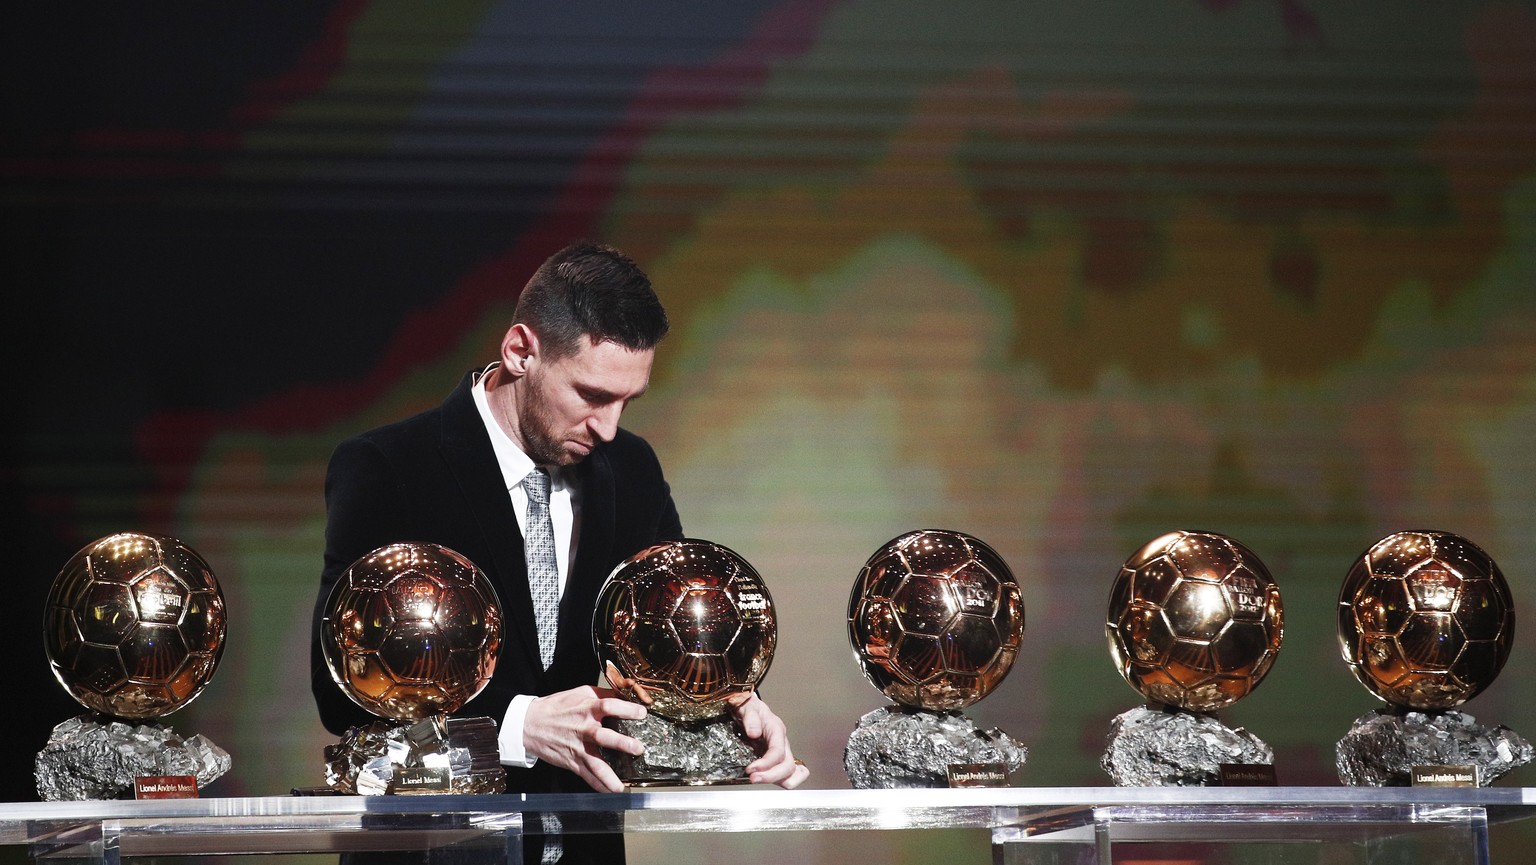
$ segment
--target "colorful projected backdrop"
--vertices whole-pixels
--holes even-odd
[[[307,691],[307,621],[322,549],[324,462],[340,437],[436,403],[464,370],[490,360],[521,281],[544,255],[575,236],[599,237],[631,253],[649,270],[675,321],[649,393],[626,417],[662,454],[689,534],[729,544],[765,575],[781,611],[781,648],[763,686],[821,787],[846,787],[840,751],[857,717],[883,703],[852,662],[841,616],[858,566],[884,541],[912,527],[960,528],[996,546],[1023,582],[1029,620],[1012,675],[971,713],[1029,744],[1028,785],[1107,785],[1097,761],[1109,719],[1137,702],[1110,664],[1101,621],[1117,565],[1144,541],[1174,527],[1223,531],[1253,548],[1279,580],[1288,612],[1284,651],[1261,689],[1223,715],[1275,745],[1281,784],[1333,784],[1332,744],[1374,702],[1335,655],[1332,608],[1348,565],[1378,536],[1415,527],[1461,532],[1503,566],[1526,622],[1536,609],[1536,340],[1536,12],[1530,3],[1435,4],[1406,15],[1307,0],[1048,3],[762,2],[703,8],[607,3],[575,8],[347,0],[315,13],[216,10],[41,22],[10,60],[0,199],[18,224],[7,269],[30,346],[11,345],[19,420],[9,461],[25,584],[40,598],[57,567],[86,540],[124,527],[175,533],[213,562],[230,602],[230,646],[214,684],[174,721],[232,750],[236,768],[208,795],[269,795],[320,782],[323,744]],[[838,862],[855,839],[833,836],[635,841],[632,860],[708,861],[741,849]],[[1536,737],[1536,639],[1524,624],[1503,678],[1466,710]],[[5,781],[26,799],[31,752],[72,709],[47,679],[40,649],[24,661],[53,702]],[[856,842],[893,860],[986,843],[984,838],[893,835]],[[1502,783],[1536,784],[1529,768]]]

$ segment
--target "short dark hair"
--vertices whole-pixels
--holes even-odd
[[[666,313],[646,274],[631,259],[611,247],[590,241],[578,241],[553,254],[537,269],[519,296],[512,322],[525,324],[537,334],[543,351],[552,359],[576,353],[583,335],[597,342],[613,342],[633,351],[653,349],[667,333],[669,325]]]

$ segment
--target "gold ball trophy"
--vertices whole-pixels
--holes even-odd
[[[1336,747],[1336,765],[1342,783],[1354,786],[1406,786],[1414,783],[1481,787],[1533,759],[1533,745],[1506,727],[1478,724],[1473,717],[1455,709],[1490,686],[1506,662],[1514,638],[1515,608],[1509,586],[1491,556],[1466,538],[1443,531],[1405,531],[1383,537],[1358,558],[1346,576],[1340,592],[1337,623],[1340,653],[1353,674],[1371,693],[1388,704],[1357,719]]]
[[[1280,650],[1283,634],[1283,610],[1279,588],[1259,558],[1235,539],[1211,532],[1173,531],[1151,541],[1124,562],[1110,591],[1106,627],[1109,650],[1120,674],[1150,702],[1114,718],[1101,764],[1117,786],[1203,786],[1232,783],[1253,772],[1272,778],[1268,769],[1245,768],[1273,766],[1273,749],[1250,732],[1222,724],[1215,714],[1253,691],[1268,672]]]
[[[44,643],[53,673],[66,691],[89,711],[56,726],[34,765],[39,797],[48,801],[126,798],[187,798],[230,769],[230,756],[200,734],[184,738],[162,724],[147,723],[178,710],[199,695],[212,678],[223,650],[226,631],[225,603],[212,569],[193,549],[173,537],[125,531],[95,540],[70,558],[51,585],[44,616]]]
[[[961,711],[990,694],[1008,673],[1018,653],[1024,627],[1025,611],[1018,583],[1002,558],[983,541],[958,531],[932,529],[907,532],[882,545],[863,565],[849,600],[848,629],[855,656],[867,680],[895,703],[861,716],[845,747],[844,766],[855,788],[1004,786],[1027,759],[1027,748],[999,729],[982,730]]]
[[[495,720],[486,717],[448,718],[483,689],[493,673],[502,635],[502,614],[497,594],[485,574],[464,556],[448,548],[428,543],[398,543],[379,548],[356,560],[338,580],[330,594],[322,624],[321,645],[331,677],[349,698],[383,720],[348,730],[336,744],[325,747],[327,784],[345,794],[502,793],[506,776],[500,764]]]
[[[777,641],[776,615],[772,599],[762,578],[741,556],[721,545],[700,539],[682,539],[651,546],[616,566],[600,589],[593,621],[594,644],[608,683],[626,697],[647,706],[649,714],[641,720],[608,719],[611,727],[644,743],[646,752],[639,757],[604,749],[604,757],[628,786],[693,786],[748,783],[745,768],[757,755],[728,711],[734,703],[749,698],[770,667]]]

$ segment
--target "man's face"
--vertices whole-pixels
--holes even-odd
[[[539,465],[569,466],[582,461],[600,441],[610,441],[616,434],[620,415],[629,402],[646,391],[655,350],[634,351],[612,342],[595,343],[586,338],[575,353],[552,361],[540,356],[530,361],[517,404],[517,421],[525,453]]]

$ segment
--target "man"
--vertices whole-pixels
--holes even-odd
[[[599,670],[591,636],[591,623],[600,584],[619,562],[657,542],[683,537],[680,521],[656,456],[645,440],[617,427],[623,408],[646,391],[656,347],[668,329],[666,315],[643,271],[610,247],[583,242],[565,248],[543,263],[522,291],[496,363],[467,375],[440,407],[346,440],[336,448],[328,468],[326,554],[313,626],[312,687],[324,725],[334,734],[373,721],[332,682],[319,647],[319,626],[331,588],[352,562],[382,545],[399,542],[432,542],[460,552],[487,573],[502,602],[505,632],[494,676],[484,690],[456,714],[497,718],[510,792],[622,791],[623,785],[599,753],[602,747],[639,755],[641,742],[602,725],[605,718],[641,719],[646,709],[594,684]],[[808,774],[793,758],[783,722],[755,695],[733,709],[760,756],[746,768],[752,781],[794,787]],[[544,524],[552,530],[558,580],[558,628],[554,646],[540,643],[530,569],[537,575],[551,570],[525,548],[548,547],[545,533],[523,542]],[[612,839],[568,835],[562,840],[568,861],[582,857],[611,862],[623,849]]]

